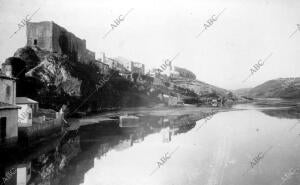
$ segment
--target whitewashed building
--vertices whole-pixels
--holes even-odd
[[[16,100],[16,104],[22,109],[19,109],[18,114],[18,126],[21,127],[27,127],[32,126],[33,115],[38,112],[38,102],[26,97],[17,97]]]
[[[36,101],[26,97],[16,97],[16,103],[18,106],[25,105],[26,105],[32,109],[33,114],[37,113],[39,108],[39,103]]]
[[[16,97],[15,99],[16,91],[16,83],[15,78],[9,77],[2,74],[0,74],[0,140],[1,144],[6,143],[13,143],[17,141],[18,135],[18,110],[20,108],[15,105]]]

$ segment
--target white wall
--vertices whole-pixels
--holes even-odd
[[[24,164],[20,164],[17,168],[17,185],[26,185],[29,180],[30,180],[31,176],[31,162]],[[27,174],[27,170],[29,170],[29,174]]]
[[[16,94],[16,88],[15,81],[11,80],[5,79],[0,78],[0,102],[8,103],[11,104],[15,104]],[[9,92],[10,90],[9,96],[7,93],[7,88],[10,88]]]
[[[19,108],[20,107],[22,108],[18,110],[18,126],[23,127],[33,126],[32,125],[32,111],[31,107],[27,104],[18,104]],[[30,115],[31,113],[31,117]]]
[[[5,117],[7,118],[6,127],[6,139],[17,138],[18,134],[18,126],[17,122],[18,120],[17,113],[18,115],[18,110],[16,109],[9,109],[5,110],[0,110],[0,117]]]

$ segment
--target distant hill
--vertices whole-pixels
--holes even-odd
[[[264,98],[300,98],[300,77],[295,77],[297,78],[282,78],[271,80],[268,81],[251,89],[240,89],[235,91],[236,94],[246,96]]]
[[[249,92],[251,89],[252,88],[241,88],[243,89],[238,89],[233,91],[236,95],[241,96],[248,96]]]

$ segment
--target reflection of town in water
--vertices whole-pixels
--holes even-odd
[[[79,184],[84,182],[84,176],[87,171],[94,167],[94,158],[99,159],[106,156],[109,151],[113,149],[117,151],[121,151],[131,147],[137,143],[143,142],[145,137],[154,133],[160,133],[162,136],[162,142],[167,143],[172,142],[172,138],[181,133],[185,133],[195,127],[197,121],[186,115],[181,116],[174,116],[162,117],[148,116],[140,117],[137,124],[132,124],[132,122],[124,122],[121,124],[117,121],[101,124],[90,125],[82,127],[77,130],[67,132],[64,136],[55,140],[36,147],[27,151],[23,151],[24,153],[13,157],[13,160],[6,160],[8,156],[2,157],[1,160],[0,170],[1,184],[14,185],[38,185]]]

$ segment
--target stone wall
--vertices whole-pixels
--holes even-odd
[[[46,22],[32,23],[28,22],[27,27],[27,45],[32,46],[37,46],[43,49],[51,52],[55,52],[60,54],[64,54],[68,55],[71,60],[76,62],[78,61],[86,63],[90,61],[95,59],[95,53],[90,51],[86,49],[86,41],[75,36],[73,33],[69,32],[64,28],[60,26],[53,22],[45,21]]]
[[[36,123],[34,122],[32,126],[28,127],[19,127],[18,130],[18,136],[20,140],[32,142],[37,141],[37,139],[44,137],[48,137],[53,134],[57,134],[60,135],[62,130],[62,119],[61,114],[58,118],[47,121],[43,121],[42,123]]]
[[[86,49],[86,53],[85,54],[84,59],[86,62],[90,62],[95,60],[95,52],[89,51],[91,50]]]
[[[52,38],[53,34],[52,33],[52,26],[53,26],[52,22],[47,22],[49,21],[45,22],[41,22],[37,23],[27,22],[26,29],[27,41],[27,45],[30,46],[34,46],[36,45],[40,47],[41,49],[53,52],[52,42]]]

